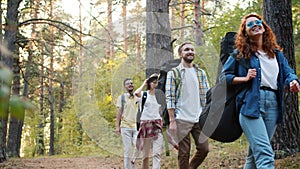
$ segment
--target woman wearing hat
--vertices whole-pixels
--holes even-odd
[[[162,119],[160,115],[160,109],[161,105],[157,101],[155,94],[155,89],[158,83],[158,74],[153,74],[148,78],[144,82],[134,93],[137,97],[141,98],[142,96],[147,98],[143,107],[141,116],[140,121],[140,125],[138,133],[136,146],[139,151],[142,151],[143,156],[142,169],[149,169],[149,161],[150,151],[152,147],[153,165],[153,169],[159,169],[160,167],[161,154],[164,144],[162,130]],[[142,91],[143,87],[147,87],[147,91]]]

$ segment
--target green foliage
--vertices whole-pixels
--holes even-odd
[[[0,118],[3,119],[7,118],[7,111],[9,103],[9,88],[6,86],[2,85],[0,88]]]
[[[12,71],[8,68],[7,67],[3,67],[1,68],[0,69],[0,80],[2,83],[2,85],[0,85],[0,118],[3,119],[7,118],[7,116],[8,108],[9,108],[11,116],[17,119],[23,119],[24,117],[25,109],[32,109],[33,107],[30,103],[21,99],[17,96],[14,96],[10,97],[10,84],[12,80],[13,76],[13,75]]]
[[[34,109],[35,107],[34,105],[27,101],[25,101],[21,99],[17,96],[12,96],[9,103],[10,107],[10,112],[11,116],[17,119],[25,120],[24,119],[25,111],[26,109],[29,110],[29,111]]]
[[[250,13],[255,13],[262,14],[262,3],[258,1],[256,2],[252,1],[250,5],[246,6],[248,5],[241,6],[237,5],[231,8],[227,8],[227,10],[223,9],[220,13],[210,17],[208,17],[207,22],[208,27],[204,27],[204,33],[205,31],[207,41],[211,42],[215,47],[217,51],[220,51],[220,42],[222,38],[226,33],[227,32],[232,31],[237,32],[239,27],[240,22],[243,16]]]
[[[13,74],[11,70],[9,68],[2,66],[0,69],[0,79],[1,83],[0,88],[0,118],[3,119],[7,118],[7,112],[9,103],[9,99],[10,89],[9,87],[12,80]]]
[[[70,102],[70,104],[66,106],[71,108],[70,109],[66,109],[62,114],[62,126],[63,130],[61,130],[60,137],[57,138],[56,146],[55,147],[57,152],[60,152],[60,154],[65,155],[72,156],[81,154],[82,155],[92,154],[93,152],[97,152],[102,151],[88,135],[86,134],[76,113],[74,104]]]
[[[117,109],[113,101],[112,96],[108,94],[109,95],[105,95],[105,97],[101,100],[98,101],[99,111],[100,109],[101,115],[101,116],[107,120],[111,125],[113,127],[115,126],[116,116]]]
[[[4,85],[10,86],[11,80],[12,82],[13,74],[12,72],[9,68],[5,67],[1,67],[0,70],[0,79],[2,83],[3,81]]]

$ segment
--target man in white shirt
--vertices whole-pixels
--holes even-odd
[[[176,133],[179,147],[178,150],[178,163],[179,169],[197,169],[206,157],[209,151],[208,138],[201,134],[201,130],[198,123],[202,108],[205,104],[206,100],[206,93],[209,89],[209,85],[205,71],[201,69],[193,63],[195,56],[195,50],[193,44],[189,42],[185,42],[179,46],[178,51],[179,56],[181,59],[181,63],[176,67],[179,71],[181,81],[179,87],[176,84],[177,79],[175,76],[173,71],[169,71],[167,75],[166,87],[166,95],[167,107],[170,119],[170,123],[169,128],[171,132]],[[190,134],[192,135],[196,146],[196,151],[190,162],[189,162],[191,145]]]

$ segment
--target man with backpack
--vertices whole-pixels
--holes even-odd
[[[201,130],[198,124],[199,118],[206,101],[206,93],[209,88],[209,83],[205,71],[199,68],[193,61],[195,57],[195,50],[193,44],[189,42],[185,42],[179,46],[178,51],[179,56],[181,59],[181,63],[175,68],[168,72],[165,88],[167,105],[170,121],[169,128],[172,134],[173,132],[177,139],[179,147],[178,152],[178,161],[179,169],[196,169],[203,162],[207,155],[209,150],[208,138],[201,133]],[[190,152],[191,146],[190,133],[192,136],[196,146],[196,152],[190,162]]]
[[[135,159],[130,160],[131,156],[135,158],[137,152],[135,148],[136,146],[137,133],[136,124],[136,115],[138,111],[138,106],[136,98],[133,93],[134,87],[134,85],[132,79],[128,78],[126,78],[123,82],[124,88],[125,88],[127,92],[119,96],[117,100],[116,105],[118,109],[116,120],[116,132],[117,134],[121,134],[124,147],[124,168],[127,169],[135,169],[134,163],[133,162]]]

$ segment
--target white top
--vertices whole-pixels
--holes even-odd
[[[202,108],[200,104],[199,85],[197,74],[194,67],[191,68],[185,68],[185,71],[182,77],[182,85],[181,94],[179,98],[178,99],[178,103],[176,111],[176,119],[178,119],[190,122],[197,123],[199,120],[200,115],[202,110]]]
[[[269,87],[275,90],[277,90],[278,89],[277,84],[277,80],[279,72],[279,68],[278,63],[276,57],[272,58],[269,58],[267,54],[262,51],[258,50],[257,55],[259,59],[261,68],[261,76],[262,74],[261,82],[261,86],[264,86]]]
[[[156,99],[155,95],[148,94],[150,93],[147,90],[147,96],[144,106],[143,111],[141,117],[140,121],[141,120],[152,120],[161,119],[161,117],[159,113],[159,110],[161,105],[159,104],[158,103]],[[143,96],[143,92],[141,92],[141,96]]]

